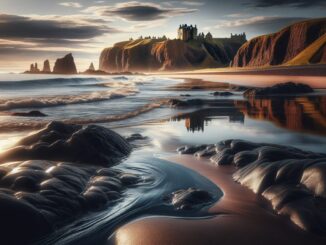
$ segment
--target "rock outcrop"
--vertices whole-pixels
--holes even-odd
[[[131,151],[131,147],[127,141],[119,135],[108,129],[97,126],[90,126],[84,127],[53,122],[44,129],[32,135],[22,139],[15,147],[0,155],[1,162],[0,171],[0,215],[1,243],[6,244],[31,244],[39,239],[88,213],[104,209],[122,199],[125,191],[144,182],[139,175],[114,168],[110,165],[117,163]],[[17,159],[13,163],[10,159]],[[106,166],[98,166],[102,163]]]
[[[144,71],[171,70],[184,70],[198,68],[221,67],[228,66],[238,49],[242,44],[241,42],[231,41],[213,41],[194,40],[187,42],[180,40],[150,39],[140,39],[136,40],[118,43],[113,46],[114,47],[104,49],[101,54],[99,62],[100,64],[100,70],[108,72],[135,71]]]
[[[280,65],[284,64],[295,65],[315,63],[325,63],[326,51],[325,45],[326,43],[326,37],[324,36],[326,32],[326,18],[318,19],[304,21],[294,24],[283,29],[279,32],[254,38],[244,44],[238,51],[233,60],[232,66],[237,67],[253,67],[273,65]],[[299,54],[299,58],[296,58]]]
[[[42,72],[45,73],[51,73],[50,63],[49,60],[45,60],[43,65],[43,69]]]
[[[90,125],[85,127],[78,125],[70,125],[59,122],[52,122],[45,127],[45,128],[38,132],[24,138],[18,142],[17,146],[4,152],[0,156],[0,162],[18,161],[28,159],[28,160],[39,159],[55,161],[65,161],[86,164],[112,166],[128,156],[132,148],[130,144],[122,137],[116,133],[106,128],[98,126]]]
[[[326,235],[326,213],[325,209],[326,203],[326,154],[310,152],[291,147],[271,144],[262,144],[239,140],[225,140],[214,145],[192,146],[182,147],[177,150],[182,154],[194,154],[198,157],[209,157],[212,162],[218,165],[235,165],[238,169],[233,175],[233,179],[243,185],[249,188],[256,193],[262,195],[271,202],[273,209],[279,214],[289,217],[293,223],[303,229],[317,234]]]
[[[308,85],[300,83],[286,82],[288,83],[283,83],[274,85],[270,87],[260,88],[252,88],[248,89],[244,92],[244,96],[247,97],[262,97],[278,95],[290,95],[299,94],[312,93],[314,90]]]
[[[72,56],[71,52],[70,54],[68,54],[62,58],[56,60],[53,70],[53,73],[58,74],[66,74],[68,75],[73,74],[77,74],[77,71],[73,56]]]
[[[46,117],[47,115],[39,111],[35,110],[27,112],[15,112],[10,115],[14,116],[27,117]]]

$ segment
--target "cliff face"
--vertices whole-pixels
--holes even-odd
[[[326,18],[321,19],[316,19],[297,23],[285,28],[278,32],[273,34],[257,37],[245,43],[238,51],[233,61],[232,65],[235,67],[277,65],[285,64],[289,62],[306,49],[312,52],[311,57],[317,57],[313,60],[309,61],[309,63],[320,63],[325,62],[325,49],[326,38],[322,39],[320,49],[309,49],[309,47],[326,33]],[[296,65],[296,63],[288,63],[291,65]]]
[[[77,71],[73,56],[72,55],[71,53],[61,58],[56,60],[53,70],[53,73],[58,74],[77,74]]]
[[[226,42],[193,40],[189,42],[178,40],[148,39],[137,39],[139,40],[117,43],[113,47],[104,49],[101,54],[99,62],[100,64],[100,70],[108,72],[137,71],[177,70],[184,70],[198,68],[219,67],[228,66],[241,44],[238,42]]]

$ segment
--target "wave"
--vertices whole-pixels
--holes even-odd
[[[157,103],[153,103],[147,104],[133,111],[122,114],[116,115],[103,116],[101,117],[86,119],[83,118],[79,119],[72,119],[64,120],[65,123],[82,124],[102,123],[106,123],[116,121],[120,121],[135,117],[141,114],[151,111],[160,107],[165,103],[163,102],[155,102]]]
[[[126,88],[124,89],[119,89],[107,91],[100,91],[88,93],[84,93],[77,95],[71,95],[53,96],[30,98],[19,98],[4,100],[0,100],[0,110],[4,111],[5,110],[24,108],[38,108],[58,106],[66,105],[87,103],[104,101],[106,100],[120,98],[136,94],[138,90],[134,88]]]
[[[133,111],[128,112],[123,114],[103,116],[99,117],[91,118],[86,118],[68,119],[62,121],[66,123],[85,125],[87,124],[102,123],[106,123],[125,120],[131,118],[135,117],[142,114],[158,108],[165,104],[165,101],[161,101],[147,104]],[[24,122],[6,121],[0,122],[0,132],[23,131],[33,130],[37,130],[42,128],[51,121],[46,120],[38,121],[33,121],[29,120]]]
[[[52,86],[64,85],[73,84],[77,84],[87,82],[99,82],[103,79],[97,78],[88,77],[86,78],[78,78],[74,77],[76,78],[52,78],[46,79],[28,80],[8,81],[0,81],[0,89],[11,89],[35,87],[40,87],[47,86],[45,87]]]

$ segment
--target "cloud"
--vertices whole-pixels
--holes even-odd
[[[0,14],[0,38],[9,39],[29,38],[42,39],[46,38],[59,39],[87,39],[99,36],[105,33],[116,32],[118,31],[98,22],[97,20],[87,19],[80,17],[79,18],[71,16],[66,18],[61,16],[59,19],[57,16],[37,16],[33,17],[3,14]]]
[[[62,2],[60,3],[59,4],[59,5],[67,7],[78,8],[82,8],[83,6],[83,5],[77,2]]]
[[[268,16],[256,16],[252,17],[238,19],[220,21],[215,27],[215,29],[228,30],[240,30],[245,32],[264,33],[270,33],[275,32],[289,25],[299,21],[305,20],[307,18],[299,17],[288,17]]]
[[[201,1],[183,1],[181,2],[183,5],[194,6],[201,6],[205,5],[205,2]]]
[[[179,15],[192,13],[198,10],[194,9],[184,8],[168,7],[164,7],[161,5],[153,3],[143,3],[135,1],[130,2],[119,3],[114,6],[94,6],[87,9],[83,12],[94,12],[102,16],[108,16],[106,17],[114,16],[119,17],[125,20],[132,21],[149,21],[166,18]]]
[[[247,4],[251,6],[258,7],[266,7],[283,6],[287,5],[288,6],[301,8],[312,7],[322,6],[326,6],[326,1],[324,0],[267,0],[269,1],[263,0],[255,0],[252,2],[248,2]]]

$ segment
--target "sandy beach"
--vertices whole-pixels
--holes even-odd
[[[192,169],[206,177],[222,189],[224,194],[221,200],[208,209],[213,217],[201,219],[187,219],[168,217],[151,217],[141,218],[121,227],[109,240],[107,244],[217,244],[253,244],[257,245],[266,244],[323,244],[326,242],[325,238],[306,233],[295,226],[284,217],[280,217],[271,210],[269,203],[246,188],[236,183],[232,179],[232,173],[236,170],[232,167],[219,166],[213,166],[210,162],[203,160],[199,160],[191,156],[179,156],[167,159]]]

